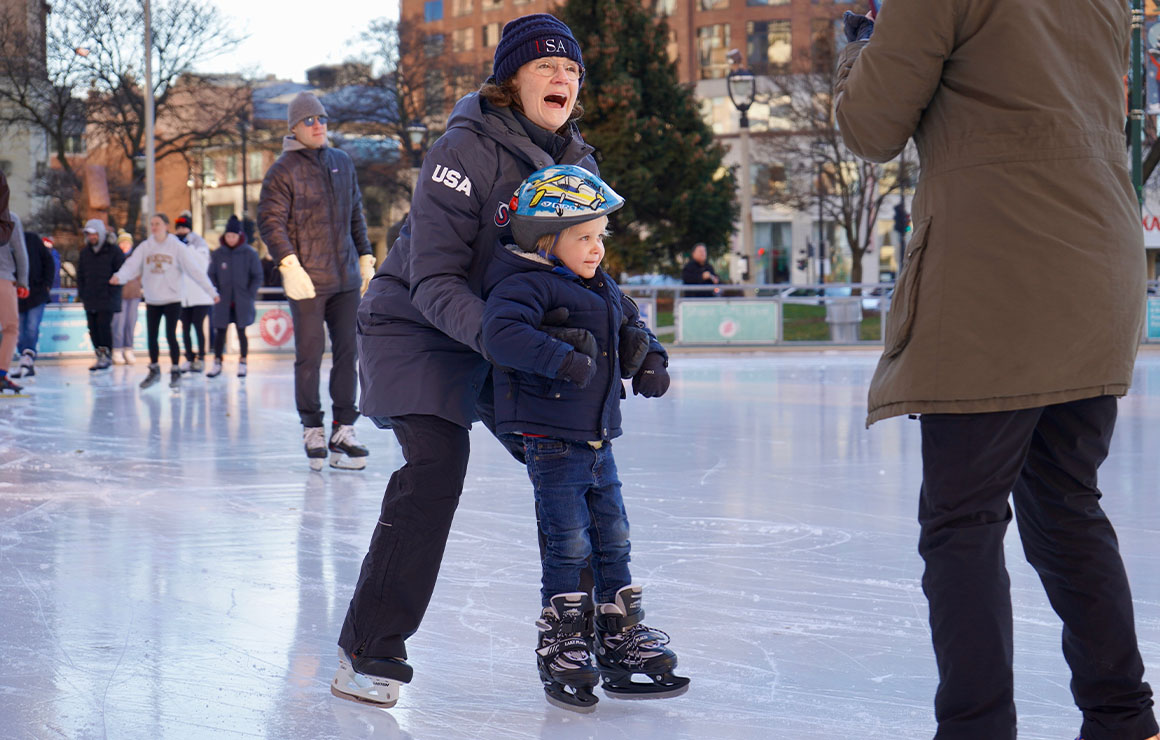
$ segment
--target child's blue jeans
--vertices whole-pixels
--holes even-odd
[[[528,472],[534,488],[540,528],[546,540],[546,548],[542,563],[542,605],[547,606],[553,595],[578,591],[580,587],[580,572],[590,557],[596,589],[595,598],[598,603],[612,602],[618,589],[632,583],[628,566],[630,558],[629,525],[621,494],[621,487],[609,441],[597,450],[587,443],[541,437],[525,437],[525,448]]]

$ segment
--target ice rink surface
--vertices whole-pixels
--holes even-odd
[[[533,655],[539,572],[530,484],[520,467],[477,424],[467,482],[430,610],[408,648],[417,676],[394,711],[378,710],[333,698],[327,689],[337,663],[335,642],[388,478],[402,460],[393,436],[360,419],[358,432],[372,454],[366,471],[311,473],[302,453],[289,358],[254,358],[249,377],[195,377],[173,394],[164,385],[139,392],[144,364],[91,378],[83,363],[44,364],[26,399],[0,400],[0,738],[521,738],[640,740],[757,738],[894,740],[931,737],[934,676],[914,518],[920,473],[917,422],[894,419],[864,430],[865,394],[876,352],[695,355],[674,356],[672,390],[663,399],[625,401],[625,436],[614,444],[632,528],[634,578],[644,586],[647,623],[669,632],[692,690],[680,699],[629,702],[603,698],[593,715],[573,715],[545,703]],[[1160,352],[1142,351],[1133,392],[1121,404],[1117,435],[1100,479],[1133,582],[1142,650],[1154,682],[1160,670],[1160,505]],[[1079,726],[1059,648],[1060,626],[1023,556],[1013,526],[1007,541],[1016,612],[1016,665],[1021,739],[1070,740]]]

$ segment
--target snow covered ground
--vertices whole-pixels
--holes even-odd
[[[402,460],[392,435],[361,419],[357,430],[373,453],[367,471],[310,473],[302,453],[289,358],[253,358],[248,379],[195,377],[174,394],[164,384],[139,392],[144,364],[91,378],[83,363],[44,364],[26,399],[0,400],[0,738],[591,738],[628,740],[746,738],[930,738],[935,675],[915,544],[919,459],[917,422],[895,419],[864,430],[865,390],[877,356],[874,352],[676,355],[671,392],[663,399],[625,401],[625,436],[615,446],[633,533],[633,574],[644,587],[648,623],[669,632],[692,687],[683,698],[631,703],[602,697],[594,715],[578,716],[547,705],[538,682],[533,652],[539,574],[530,486],[521,468],[477,425],[466,487],[427,620],[408,644],[417,675],[395,710],[378,710],[335,699],[327,689],[336,665],[335,641],[389,476]],[[1101,483],[1132,575],[1144,660],[1160,670],[1160,505],[1160,353],[1144,350]],[[1016,611],[1016,651],[1020,738],[1071,739],[1079,725],[1059,647],[1059,625],[1022,553],[1013,527],[1007,539]]]

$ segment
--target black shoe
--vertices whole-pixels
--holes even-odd
[[[180,388],[181,380],[181,372],[178,368],[173,368],[170,373],[170,380],[169,387],[172,389],[176,389]]]
[[[150,364],[149,367],[147,376],[139,385],[140,389],[145,389],[151,387],[159,381],[161,375],[159,367],[157,364]]]
[[[108,369],[112,366],[111,355],[111,351],[107,348],[101,348],[97,349],[98,360],[96,368],[98,370],[103,370]]]

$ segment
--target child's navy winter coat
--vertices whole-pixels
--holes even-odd
[[[482,344],[494,366],[496,432],[533,434],[580,441],[608,440],[621,435],[620,401],[624,394],[619,368],[619,333],[622,319],[641,327],[637,307],[602,269],[592,279],[584,280],[562,267],[555,267],[539,255],[523,253],[515,247],[497,248],[491,273],[509,272],[489,291],[483,319]],[[556,376],[572,346],[539,330],[546,312],[562,307],[569,311],[567,326],[589,330],[597,342],[596,374],[585,389]],[[665,352],[659,343],[652,337],[650,351]]]

